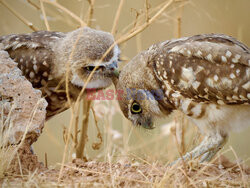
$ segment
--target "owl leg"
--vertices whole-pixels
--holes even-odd
[[[183,159],[184,160],[194,159],[198,157],[202,156],[201,162],[202,161],[210,161],[215,154],[221,149],[226,142],[227,140],[227,136],[222,136],[222,135],[218,133],[214,133],[216,134],[213,134],[206,136],[200,144],[190,152],[186,153],[182,158],[180,158],[176,161],[174,163],[179,161]]]
[[[223,137],[224,139],[216,145],[215,144],[215,148],[214,148],[211,150],[210,150],[204,154],[202,156],[200,160],[202,162],[206,162],[207,160],[207,162],[211,160],[218,151],[223,148],[223,147],[226,143],[228,139],[227,135],[226,137]]]

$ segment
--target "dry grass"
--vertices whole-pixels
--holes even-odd
[[[11,128],[12,130],[12,125],[9,123],[7,123],[9,118],[8,116],[5,122],[2,116],[1,121],[1,125],[3,125],[3,126],[0,127],[0,163],[0,178],[4,178],[4,175],[8,168],[12,160],[17,152],[17,146],[13,146],[7,147],[5,146],[9,143],[7,143],[9,139],[8,138],[10,134]],[[9,125],[7,129],[8,130],[4,130],[4,125],[7,127],[6,124]],[[0,110],[2,111],[3,109],[1,108]],[[0,108],[2,106],[1,104]]]
[[[68,127],[64,132],[65,144],[62,162],[54,168],[47,169],[38,167],[38,169],[29,173],[21,163],[25,163],[24,159],[15,158],[19,165],[20,169],[15,170],[10,174],[6,175],[12,160],[17,153],[22,153],[22,151],[16,152],[21,148],[13,147],[4,147],[7,134],[0,135],[0,181],[3,186],[22,186],[26,187],[49,186],[66,186],[70,185],[81,186],[129,187],[133,186],[148,187],[202,187],[213,187],[218,186],[225,187],[236,186],[247,187],[250,172],[239,162],[236,164],[231,163],[224,158],[208,164],[201,164],[196,161],[191,161],[187,163],[182,163],[171,166],[166,165],[166,162],[172,160],[178,156],[182,155],[193,146],[195,142],[186,143],[185,140],[193,140],[188,138],[193,138],[191,127],[187,130],[188,124],[181,114],[177,114],[174,119],[178,126],[170,131],[162,130],[160,135],[147,142],[142,138],[140,130],[136,130],[130,126],[127,120],[122,120],[122,130],[119,132],[114,129],[113,123],[118,113],[120,114],[116,101],[104,101],[93,104],[85,100],[81,104],[81,99],[84,98],[84,92],[85,88],[84,86],[76,102],[73,104],[68,96],[68,101],[71,108],[71,118]],[[150,1],[146,0],[140,11],[136,11],[135,21],[122,29],[118,30],[118,25],[122,10],[126,1],[121,0],[117,8],[112,27],[110,31],[115,37],[116,43],[122,45],[134,37],[138,37],[136,41],[138,51],[141,50],[141,46],[142,39],[140,34],[153,23],[161,18],[163,14],[166,18],[167,13],[177,9],[179,12],[178,16],[170,19],[176,19],[177,27],[176,36],[181,37],[182,8],[190,1],[186,0],[181,1],[169,0],[153,7],[150,6]],[[92,24],[95,10],[95,0],[88,0],[83,2],[83,6],[88,6],[85,16],[79,16],[59,3],[61,1],[39,0],[35,1],[29,0],[28,3],[42,13],[47,30],[50,30],[50,24],[47,15],[46,5],[48,4],[56,9],[60,9],[64,15],[77,22],[77,27],[89,26]],[[104,151],[100,151],[100,154],[93,159],[96,161],[90,161],[86,152],[86,146],[88,138],[87,131],[91,120],[94,120],[94,125],[98,131],[97,137],[98,141],[92,144],[92,149],[99,149],[102,143],[104,146]],[[33,30],[39,30],[30,22],[7,4],[5,0],[0,0],[0,3],[10,10],[16,17]],[[168,140],[168,144],[164,148],[159,144],[162,139]],[[104,128],[104,135],[101,135],[98,125],[100,121]],[[137,136],[134,146],[130,145],[132,134]],[[65,80],[68,94],[68,80],[69,72],[67,72]],[[143,136],[151,137],[151,133],[144,131]],[[95,69],[86,81],[85,87],[95,71]],[[71,58],[74,52],[75,44],[72,49]],[[32,158],[32,154],[28,153],[27,156]],[[73,159],[75,154],[79,159]],[[103,57],[112,49],[113,45]],[[37,160],[31,160],[36,164]],[[80,116],[82,111],[84,117]],[[89,160],[89,163],[82,160]],[[238,159],[236,153],[234,157]],[[235,153],[232,149],[229,151]],[[194,139],[198,142],[198,138]],[[153,150],[151,146],[155,146]],[[90,113],[91,108],[93,113]]]
[[[245,168],[236,164],[230,162],[222,156],[214,162],[209,164],[202,164],[196,161],[189,161],[186,165],[178,164],[171,166],[165,165],[159,162],[150,163],[146,161],[133,161],[135,162],[128,161],[112,163],[106,162],[99,162],[93,161],[85,162],[79,159],[75,159],[70,163],[64,165],[60,180],[58,182],[59,170],[54,169],[42,170],[44,171],[39,170],[24,174],[17,174],[8,176],[0,180],[2,186],[6,187],[27,186],[27,187],[40,186],[44,187],[51,186],[73,186],[90,187],[94,186],[109,187],[248,187],[249,183],[250,169]]]

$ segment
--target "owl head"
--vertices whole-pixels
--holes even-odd
[[[132,121],[133,124],[136,125],[141,126],[145,128],[150,129],[154,128],[154,117],[159,117],[163,115],[164,111],[161,105],[161,100],[163,100],[163,94],[158,84],[158,83],[154,77],[153,70],[151,67],[150,61],[151,57],[147,52],[142,52],[132,59],[122,70],[120,74],[118,79],[114,81],[117,90],[121,94],[118,100],[120,107],[125,117]]]
[[[67,59],[70,63],[71,79],[71,83],[79,87],[83,87],[89,75],[94,71],[94,73],[91,79],[88,83],[86,89],[98,88],[99,89],[108,87],[112,82],[112,77],[116,75],[117,69],[117,64],[119,60],[120,51],[118,45],[114,45],[115,41],[112,35],[106,32],[92,29],[88,27],[84,27],[71,32],[66,34],[66,35],[61,42],[60,51],[62,55],[62,59]],[[113,44],[114,47],[105,56],[105,54]],[[95,71],[93,70],[97,67]]]

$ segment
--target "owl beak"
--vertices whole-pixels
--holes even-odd
[[[105,72],[108,76],[112,76],[119,77],[119,72],[117,62],[116,61],[114,62],[109,64],[104,67],[106,68]]]
[[[154,129],[156,127],[152,124],[143,124],[143,126],[142,124],[143,128],[148,129]]]
[[[143,128],[148,129],[154,129],[155,128],[154,124],[151,119],[148,119],[142,123],[139,123],[139,126],[140,124]]]

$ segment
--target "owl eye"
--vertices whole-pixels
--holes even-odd
[[[95,66],[86,66],[88,67],[84,67],[87,71],[91,71],[90,72],[94,70]]]
[[[131,105],[131,110],[132,114],[138,114],[142,112],[142,108],[141,108],[140,104],[136,103],[138,102],[133,102],[132,107]]]
[[[95,68],[97,66],[90,65],[85,67],[84,68],[84,69],[90,72],[92,72]],[[102,65],[101,65],[97,67],[95,71],[97,72],[98,71],[105,70],[105,67]]]

